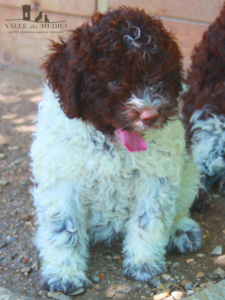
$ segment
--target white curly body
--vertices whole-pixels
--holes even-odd
[[[191,131],[194,131],[191,141],[191,146],[194,158],[195,161],[200,174],[202,175],[201,178],[202,185],[208,189],[218,180],[220,181],[220,189],[223,193],[225,190],[225,163],[224,159],[225,153],[225,120],[224,115],[215,115],[211,114],[211,117],[205,120],[200,119],[205,110],[197,110],[193,115],[190,121],[192,124]]]
[[[89,241],[96,242],[104,241],[109,244],[115,238],[122,237],[124,258],[123,266],[124,274],[133,277],[137,280],[146,281],[166,270],[166,264],[164,256],[166,249],[171,250],[175,249],[182,253],[195,250],[201,246],[201,233],[198,224],[188,217],[190,207],[198,192],[199,184],[199,176],[191,156],[187,152],[185,147],[184,130],[180,121],[170,121],[162,130],[148,130],[145,135],[148,146],[148,151],[129,153],[120,142],[107,137],[93,127],[79,119],[68,119],[61,110],[57,99],[50,90],[46,87],[43,100],[39,106],[39,113],[37,129],[31,151],[33,173],[36,186],[33,191],[34,201],[36,207],[38,223],[38,229],[36,243],[43,261],[42,271],[43,277],[51,290],[61,290],[65,292],[83,286],[87,286],[89,281],[85,274],[87,263]]]

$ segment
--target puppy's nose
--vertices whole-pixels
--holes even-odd
[[[152,126],[157,121],[159,117],[159,113],[158,110],[157,110],[153,108],[149,109],[144,110],[140,116],[141,119],[145,125]]]

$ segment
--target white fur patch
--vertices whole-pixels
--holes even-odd
[[[219,117],[215,115],[212,115],[212,118],[208,118],[207,120],[200,120],[199,118],[201,117],[202,111],[196,111],[193,115],[190,121],[193,125],[191,129],[195,131],[192,138],[192,146],[191,146],[195,161],[201,174],[211,177],[213,181],[219,178],[225,171],[225,159],[224,161],[225,153],[225,121],[223,117]],[[205,185],[205,179],[203,176],[203,182]]]

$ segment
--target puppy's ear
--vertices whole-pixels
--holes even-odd
[[[60,42],[51,41],[50,49],[51,53],[46,55],[44,63],[41,65],[40,69],[43,69],[45,74],[45,79],[47,83],[53,91],[59,98],[59,102],[62,109],[68,118],[80,118],[79,103],[79,89],[80,89],[78,80],[79,76],[73,66],[73,72],[71,72],[71,62],[73,58],[70,53],[71,52],[68,48],[68,43],[61,38],[59,38]],[[74,51],[74,56],[76,55],[76,51]]]

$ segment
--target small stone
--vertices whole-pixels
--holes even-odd
[[[194,262],[195,260],[191,258],[189,259],[187,259],[186,262],[187,263],[189,264]]]
[[[218,279],[219,277],[219,275],[215,273],[210,273],[206,276],[209,277],[211,279]]]
[[[116,260],[120,260],[121,259],[120,255],[116,254],[117,255],[113,255],[113,259]]]
[[[106,297],[110,298],[114,297],[115,293],[116,292],[106,292]]]
[[[171,277],[171,275],[167,274],[162,274],[161,277],[164,281],[169,281]]]
[[[131,290],[130,286],[129,286],[125,284],[117,284],[113,286],[110,286],[106,291],[106,297],[112,298],[115,294],[118,294],[120,298],[122,298],[127,295],[130,291]]]
[[[153,300],[161,300],[169,296],[171,291],[170,289],[167,289],[153,296]]]
[[[5,180],[0,180],[0,185],[6,186],[5,185],[9,184],[9,182]]]
[[[30,220],[30,216],[26,214],[25,213],[22,217],[23,220],[25,220],[29,221]]]
[[[194,294],[194,290],[188,290],[187,292],[188,296],[192,296],[190,295]]]
[[[58,300],[70,300],[71,298],[71,297],[64,294],[60,292],[50,292],[47,294],[49,298],[52,298]]]
[[[214,283],[210,281],[204,284],[206,285],[203,287],[207,288],[214,285]]]
[[[161,282],[160,277],[154,277],[149,281],[149,285],[154,286],[152,287],[156,287],[161,284]]]
[[[105,275],[101,274],[98,274],[98,276],[101,280],[104,279]]]
[[[215,247],[213,251],[212,250],[211,255],[218,256],[222,254],[223,247],[220,245],[216,247]]]
[[[4,153],[0,153],[0,159],[4,159],[6,156]]]
[[[164,283],[163,285],[162,283],[156,287],[156,292],[158,293],[163,290],[165,289]]]
[[[7,246],[6,242],[2,242],[1,244],[0,242],[0,249],[6,247]]]
[[[193,285],[193,282],[189,280],[184,280],[181,282],[182,286],[184,286],[186,291],[192,289]]]
[[[37,262],[35,263],[33,263],[31,267],[32,270],[37,271],[39,268],[39,266]]]
[[[200,257],[204,257],[206,255],[202,253],[198,253],[197,256]]]
[[[184,297],[185,293],[181,291],[174,291],[171,293],[172,297],[176,300],[179,300]]]
[[[8,147],[8,150],[11,151],[19,149],[19,146],[17,145],[13,146]]]
[[[214,261],[216,264],[223,266],[225,266],[225,255],[221,255],[221,256],[216,257]]]
[[[21,272],[25,274],[25,273],[29,273],[31,271],[31,267],[29,266],[23,268],[22,267]]]
[[[99,276],[91,274],[93,275],[89,276],[91,277],[91,281],[94,283],[99,283],[100,281],[100,280]]]
[[[225,277],[225,271],[223,269],[219,268],[218,268],[213,272],[219,275],[220,277],[220,278],[224,279]]]
[[[198,272],[196,276],[196,278],[200,278],[205,276],[203,272]]]
[[[71,296],[73,296],[81,294],[85,292],[85,288],[82,287],[68,294]]]
[[[44,296],[42,297],[46,296],[46,292],[41,290],[41,291],[38,292],[39,297],[40,296]]]
[[[22,258],[22,263],[26,264],[27,262],[28,264],[29,258],[24,258],[23,260]]]
[[[214,194],[211,196],[215,199],[221,198],[222,197],[218,194]]]
[[[178,268],[180,267],[180,263],[178,262],[174,262],[171,266],[171,268],[175,268],[173,269]]]

